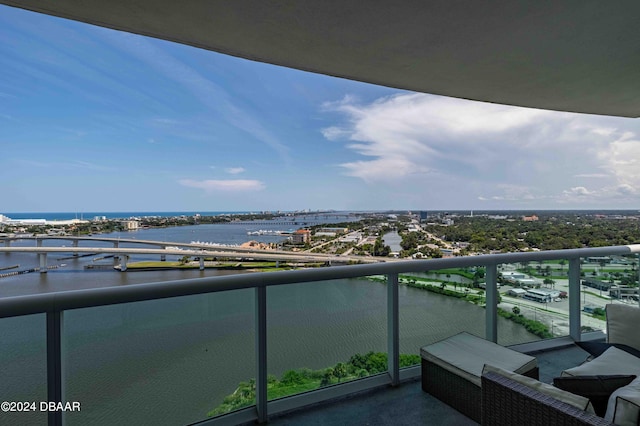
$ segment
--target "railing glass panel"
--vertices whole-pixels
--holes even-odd
[[[9,411],[5,412],[5,405],[0,413],[0,424],[13,425],[47,425],[47,412],[40,412],[40,401],[47,401],[46,319],[44,314],[38,314],[0,319],[0,401],[13,403],[8,406]],[[18,408],[18,404],[24,405],[28,401],[27,411]]]
[[[358,278],[275,286],[267,289],[267,324],[268,330],[267,365],[269,376],[267,397],[271,400],[290,394],[303,392],[365,376],[372,372],[361,365],[354,369],[347,363],[356,354],[365,355],[370,352],[386,354],[387,342],[387,299],[386,281],[364,278]],[[380,364],[386,372],[386,360]],[[370,362],[381,361],[377,358],[370,358]]]
[[[583,331],[605,330],[606,326],[605,315],[605,306],[609,303],[623,303],[637,306],[637,292],[638,276],[636,256],[594,256],[581,258],[580,297],[582,310],[581,314],[582,318]]]
[[[74,310],[64,312],[63,361],[65,368],[65,398],[69,401],[81,401],[82,411],[66,415],[67,425],[155,424],[186,424],[205,419],[208,413],[221,404],[225,396],[234,392],[239,382],[255,376],[254,324],[254,291],[249,289]]]
[[[472,287],[472,281],[466,277],[465,270],[454,270],[419,273],[400,274],[399,298],[400,310],[400,353],[419,355],[421,347],[438,341],[461,332],[465,331],[481,337],[485,337],[485,311],[482,305],[482,289]]]
[[[555,337],[568,336],[570,331],[569,310],[569,295],[568,264],[567,260],[561,259],[499,265],[499,290],[501,301],[499,306],[501,310],[500,314],[514,323],[519,324],[529,332],[519,343],[524,343],[542,339],[547,339]],[[499,343],[507,345],[511,343],[499,340]]]

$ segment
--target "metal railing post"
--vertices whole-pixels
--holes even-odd
[[[639,286],[636,289],[636,294],[639,307],[640,305],[640,254],[637,255],[638,261],[637,271],[638,277],[638,282]]]
[[[486,320],[486,339],[497,343],[498,332],[497,327],[497,304],[498,300],[497,281],[497,264],[488,264],[486,267],[485,277],[486,285],[485,291],[486,303],[485,310]]]
[[[61,311],[48,311],[46,314],[47,340],[46,344],[47,350],[47,397],[49,402],[62,402],[63,394],[62,369],[62,343],[61,345],[63,312]],[[62,410],[50,410],[48,413],[48,426],[62,426]]]
[[[569,335],[575,341],[581,341],[581,328],[580,279],[580,258],[569,259],[569,270],[568,274],[569,284]]]
[[[399,385],[399,311],[398,274],[394,273],[387,276],[387,327],[388,349],[388,372],[390,376],[392,386]]]
[[[267,407],[267,403],[268,399],[267,394],[267,323],[266,286],[260,286],[255,288],[255,301],[256,305],[255,314],[255,340],[256,362],[256,399],[257,421],[260,423],[266,423],[268,418]]]

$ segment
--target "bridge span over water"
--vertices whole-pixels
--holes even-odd
[[[220,250],[216,247],[206,245],[207,248],[192,249],[182,249],[171,243],[166,243],[168,248],[81,247],[0,247],[0,253],[10,253],[14,252],[27,253],[33,253],[39,255],[40,272],[44,274],[47,270],[47,254],[52,253],[71,253],[78,257],[80,253],[113,255],[119,259],[121,272],[127,271],[127,262],[130,256],[135,255],[152,254],[160,256],[161,260],[165,260],[167,255],[199,257],[200,269],[205,269],[204,258],[228,259],[242,261],[253,260],[276,261],[286,261],[300,263],[327,263],[331,264],[360,263],[377,263],[385,260],[377,258],[358,256],[340,256],[317,253],[264,250],[224,247],[226,250]]]
[[[171,247],[187,248],[194,249],[214,249],[218,251],[227,251],[241,252],[245,251],[250,252],[255,251],[255,248],[244,248],[239,246],[201,242],[193,242],[189,243],[138,239],[132,238],[119,238],[95,236],[63,236],[59,235],[55,236],[44,235],[38,236],[24,236],[17,235],[13,236],[0,237],[0,241],[4,241],[4,247],[11,247],[11,242],[21,240],[31,240],[35,241],[37,247],[42,247],[43,241],[67,241],[71,242],[74,248],[79,247],[79,243],[85,241],[93,242],[98,241],[112,243],[114,248],[118,248],[120,244],[137,244],[154,246],[164,249]]]

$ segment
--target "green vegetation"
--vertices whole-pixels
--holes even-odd
[[[481,291],[477,294],[472,294],[467,287],[464,292],[445,288],[444,283],[440,286],[417,282],[416,277],[408,276],[400,276],[404,279],[408,279],[406,285],[432,292],[465,300],[484,307],[486,303],[486,298]],[[516,306],[509,312],[497,307],[498,315],[504,318],[512,321],[525,327],[527,331],[535,335],[544,339],[553,337],[547,326],[540,322],[525,318],[520,312],[520,308]],[[498,295],[498,304],[502,298]]]
[[[497,220],[482,216],[466,217],[460,216],[455,218],[455,225],[445,227],[438,225],[427,226],[425,230],[447,241],[463,241],[471,243],[471,250],[481,252],[496,250],[504,252],[517,251],[533,247],[543,250],[547,250],[632,244],[640,241],[640,224],[637,220],[617,218],[613,220],[601,216],[558,212],[535,212],[540,220],[527,222],[523,221],[518,217],[514,217],[510,220]]]
[[[497,311],[498,315],[502,317],[510,320],[524,326],[526,330],[535,335],[544,339],[553,337],[552,333],[551,333],[546,325],[537,321],[525,318],[519,311],[516,313],[515,307],[512,312],[511,312],[498,308]]]
[[[243,270],[270,271],[291,269],[283,261],[278,268],[275,262],[243,261],[245,262],[222,262],[210,260],[205,260],[205,268]],[[128,270],[177,269],[199,269],[199,261],[192,261],[184,258],[178,261],[144,261],[128,263],[127,268]],[[310,266],[320,266],[315,264]]]
[[[605,321],[606,319],[606,313],[605,309],[601,308],[598,307],[593,310],[592,315],[595,318]]]
[[[306,368],[285,371],[279,380],[273,375],[268,375],[267,386],[267,394],[269,400],[275,399],[328,386],[342,382],[353,380],[387,371],[387,353],[370,352],[364,355],[355,353],[346,363],[339,362],[332,367],[319,370],[313,370]],[[247,382],[241,382],[234,393],[224,398],[223,403],[208,413],[207,416],[212,417],[255,404],[255,398],[256,386],[255,379],[251,379]],[[420,355],[400,354],[400,367],[409,367],[420,363]]]
[[[464,291],[451,290],[446,288],[444,282],[439,286],[437,286],[413,280],[416,277],[404,276],[402,277],[412,279],[406,282],[407,286],[440,294],[465,300],[478,305],[484,305],[486,301],[483,291],[475,294],[470,292],[468,287],[464,288]]]

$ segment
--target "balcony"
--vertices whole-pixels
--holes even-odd
[[[387,387],[375,389],[352,397],[324,403],[271,418],[268,424],[279,425],[297,425],[301,424],[334,425],[348,424],[389,425],[434,424],[445,426],[472,425],[477,423],[428,394],[423,392],[419,380],[409,380],[396,387]],[[584,361],[588,354],[577,346],[573,345],[534,353],[540,365],[540,379],[548,384],[564,369],[572,367]]]
[[[33,424],[212,424],[237,424],[268,421],[276,424],[341,423],[350,418],[356,423],[398,424],[398,415],[409,423],[435,417],[444,424],[461,424],[470,420],[419,390],[420,366],[400,367],[401,354],[419,354],[419,347],[465,330],[540,358],[541,379],[547,381],[566,368],[578,364],[587,356],[571,342],[603,337],[601,323],[581,311],[588,292],[581,291],[581,258],[605,256],[629,256],[640,252],[640,245],[595,248],[395,262],[207,278],[45,294],[0,299],[0,331],[5,337],[0,355],[5,366],[3,400],[82,402],[81,412],[43,412],[2,414],[12,421]],[[498,295],[498,275],[509,265],[559,260],[569,264],[566,273],[567,302],[523,302]],[[292,369],[324,369],[337,363],[346,363],[351,355],[371,351],[386,354],[382,373],[364,371],[359,379],[336,373],[320,388],[287,396],[273,394],[273,376]],[[464,301],[438,294],[441,299],[421,298],[420,277],[429,271],[470,267],[486,268],[486,294],[463,294]],[[254,379],[255,399],[230,412],[209,418],[206,414],[236,389],[238,383]],[[513,305],[536,322],[546,322],[554,338],[542,338],[525,333],[509,333],[522,327],[503,318]],[[591,295],[604,303],[609,299],[591,291]],[[204,401],[194,401],[188,395],[204,395]]]

